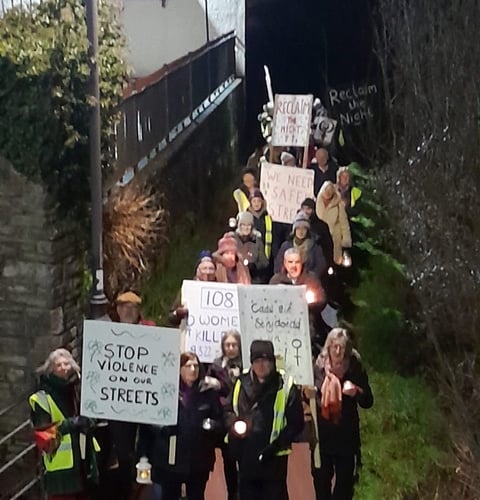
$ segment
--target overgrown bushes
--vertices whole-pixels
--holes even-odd
[[[72,215],[78,221],[85,217],[89,196],[88,178],[89,166],[87,142],[90,100],[87,89],[89,71],[87,55],[88,46],[83,2],[79,0],[46,0],[28,10],[10,9],[0,21],[0,154],[10,160],[16,169],[31,179],[44,182],[64,213]],[[103,167],[107,168],[111,163],[111,142],[117,107],[122,97],[122,91],[127,75],[127,67],[124,58],[124,41],[118,21],[118,9],[108,0],[100,0],[99,5],[99,65],[101,98]]]

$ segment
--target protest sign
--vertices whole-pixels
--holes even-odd
[[[293,376],[297,384],[308,385],[313,385],[313,375],[308,310],[305,286],[259,285],[239,285],[238,297],[240,316],[240,324],[242,335],[242,354],[245,366],[249,357],[249,350],[251,342],[258,339],[269,340],[273,342],[276,354],[280,363],[284,366],[286,373]]]
[[[314,174],[313,170],[281,166],[274,164],[263,162],[261,170],[260,188],[267,202],[268,211],[271,216],[273,221],[288,223],[293,223],[297,212],[301,204],[307,197],[314,198]]]
[[[233,284],[212,282],[184,280],[182,287],[182,302],[188,309],[188,316],[182,328],[185,328],[185,350],[195,352],[202,362],[211,362],[217,357],[221,355],[221,339],[228,330],[239,330],[237,286]]]
[[[352,126],[357,126],[374,117],[375,100],[378,99],[378,88],[376,84],[372,83],[353,83],[349,85],[335,88],[330,88],[328,92],[328,103],[331,113],[338,118],[341,127]]]
[[[274,146],[288,146],[307,147],[309,143],[312,115],[313,95],[283,95],[277,94],[275,97],[271,144]]]
[[[81,415],[89,417],[161,425],[175,425],[177,420],[180,347],[179,330],[175,329],[101,321],[84,321],[81,402]]]

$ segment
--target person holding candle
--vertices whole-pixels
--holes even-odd
[[[357,351],[353,349],[351,341],[346,330],[341,328],[334,328],[328,335],[322,352],[317,359],[314,370],[317,404],[318,432],[321,463],[320,468],[315,468],[312,457],[312,472],[317,500],[351,500],[353,496],[355,476],[360,464],[360,436],[358,406],[368,410],[373,404],[373,397],[366,372]],[[316,397],[314,392],[306,397]],[[332,493],[332,483],[335,476],[335,482]]]
[[[288,458],[294,438],[302,431],[304,422],[300,392],[291,376],[284,375],[277,370],[272,341],[262,340],[254,340],[250,347],[250,356],[251,368],[237,379],[226,407],[225,420],[229,431],[228,440],[231,451],[239,462],[240,492],[240,500],[289,500],[286,481]]]
[[[204,370],[195,353],[185,352],[180,356],[180,383],[177,426],[140,425],[138,449],[139,456],[147,456],[152,466],[151,473],[154,500],[179,500],[182,484],[186,483],[186,491],[189,500],[203,500],[206,484],[215,462],[215,447],[219,435],[223,434],[222,412],[218,391],[206,381]]]

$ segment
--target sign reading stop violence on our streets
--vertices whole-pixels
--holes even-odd
[[[230,330],[240,331],[238,312],[238,293],[236,284],[184,280],[182,287],[182,302],[188,309],[188,315],[183,327],[185,331],[185,350],[195,352],[201,361],[209,363],[221,355],[221,341],[224,334]]]
[[[273,146],[288,146],[307,147],[309,143],[309,139],[311,130],[313,95],[285,95],[277,94],[275,96],[274,111],[272,129],[272,137],[271,142]]]
[[[263,162],[261,170],[260,188],[266,200],[269,214],[271,215],[273,221],[288,223],[293,223],[297,212],[305,198],[314,198],[314,170],[291,167],[289,167]]]
[[[162,425],[174,425],[177,421],[179,379],[180,333],[177,329],[127,324],[104,321],[96,321],[86,320],[84,324],[81,399],[81,415],[96,418]]]

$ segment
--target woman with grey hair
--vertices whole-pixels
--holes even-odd
[[[368,410],[373,404],[373,397],[366,372],[362,365],[360,356],[353,346],[347,331],[341,328],[334,328],[328,335],[322,352],[318,357],[314,370],[317,393],[318,433],[321,461],[319,470],[312,465],[312,472],[317,500],[352,500],[356,473],[360,464],[360,436],[358,406]],[[335,475],[335,484],[332,494],[332,480]]]
[[[40,377],[37,391],[29,397],[29,401],[36,444],[42,453],[45,471],[44,480],[48,499],[77,500],[89,498],[88,493],[91,484],[97,481],[96,454],[99,450],[98,445],[91,435],[92,423],[88,418],[79,415],[79,392],[80,368],[68,350],[61,348],[51,352],[44,363],[37,371]]]

